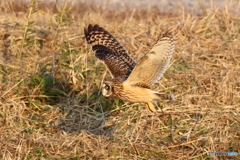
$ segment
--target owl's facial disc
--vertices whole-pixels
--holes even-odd
[[[112,87],[110,83],[106,82],[104,82],[102,86],[102,92],[103,96],[108,97],[112,94]]]

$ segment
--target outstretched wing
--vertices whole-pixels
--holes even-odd
[[[85,37],[87,41],[91,46],[92,50],[95,52],[95,56],[99,59],[103,61],[106,66],[113,76],[114,77],[121,77],[125,76],[128,77],[131,72],[136,64],[136,63],[130,56],[127,51],[116,39],[116,38],[103,28],[96,25],[92,26],[94,25],[89,24],[87,28],[84,28],[84,31]]]
[[[142,57],[137,64],[128,78],[124,83],[128,83],[130,85],[137,85],[143,87],[148,88],[155,83],[161,79],[166,70],[170,63],[171,58],[173,54],[175,46],[175,41],[174,37],[170,32],[166,32],[166,33],[162,35],[158,41],[149,52]]]

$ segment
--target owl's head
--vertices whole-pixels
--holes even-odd
[[[121,84],[125,81],[125,77],[116,77],[118,78],[109,79],[103,82],[102,87],[102,93],[104,97],[108,97],[114,99],[118,99],[120,96],[123,90],[123,85]]]
[[[102,93],[104,97],[110,97],[112,95],[113,89],[112,83],[109,81],[105,81],[102,86]]]

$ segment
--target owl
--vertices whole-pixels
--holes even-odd
[[[104,63],[110,72],[113,78],[108,80],[105,80],[102,85],[102,92],[103,96],[108,97],[114,99],[120,99],[124,101],[140,103],[146,103],[146,108],[152,112],[157,112],[156,106],[157,108],[156,102],[159,102],[164,99],[174,100],[174,96],[170,94],[159,93],[153,90],[151,90],[151,86],[159,81],[168,67],[175,48],[175,38],[171,32],[167,32],[161,35],[155,45],[137,62],[128,54],[128,52],[116,38],[103,28],[98,25],[89,24],[84,30],[86,40],[95,54],[96,57]]]

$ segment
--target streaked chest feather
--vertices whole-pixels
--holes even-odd
[[[123,89],[121,94],[120,97],[121,97],[120,99],[131,102],[149,102],[153,100],[154,98],[155,100],[155,94],[153,94],[153,92],[149,89],[136,86],[133,86],[123,85]]]

